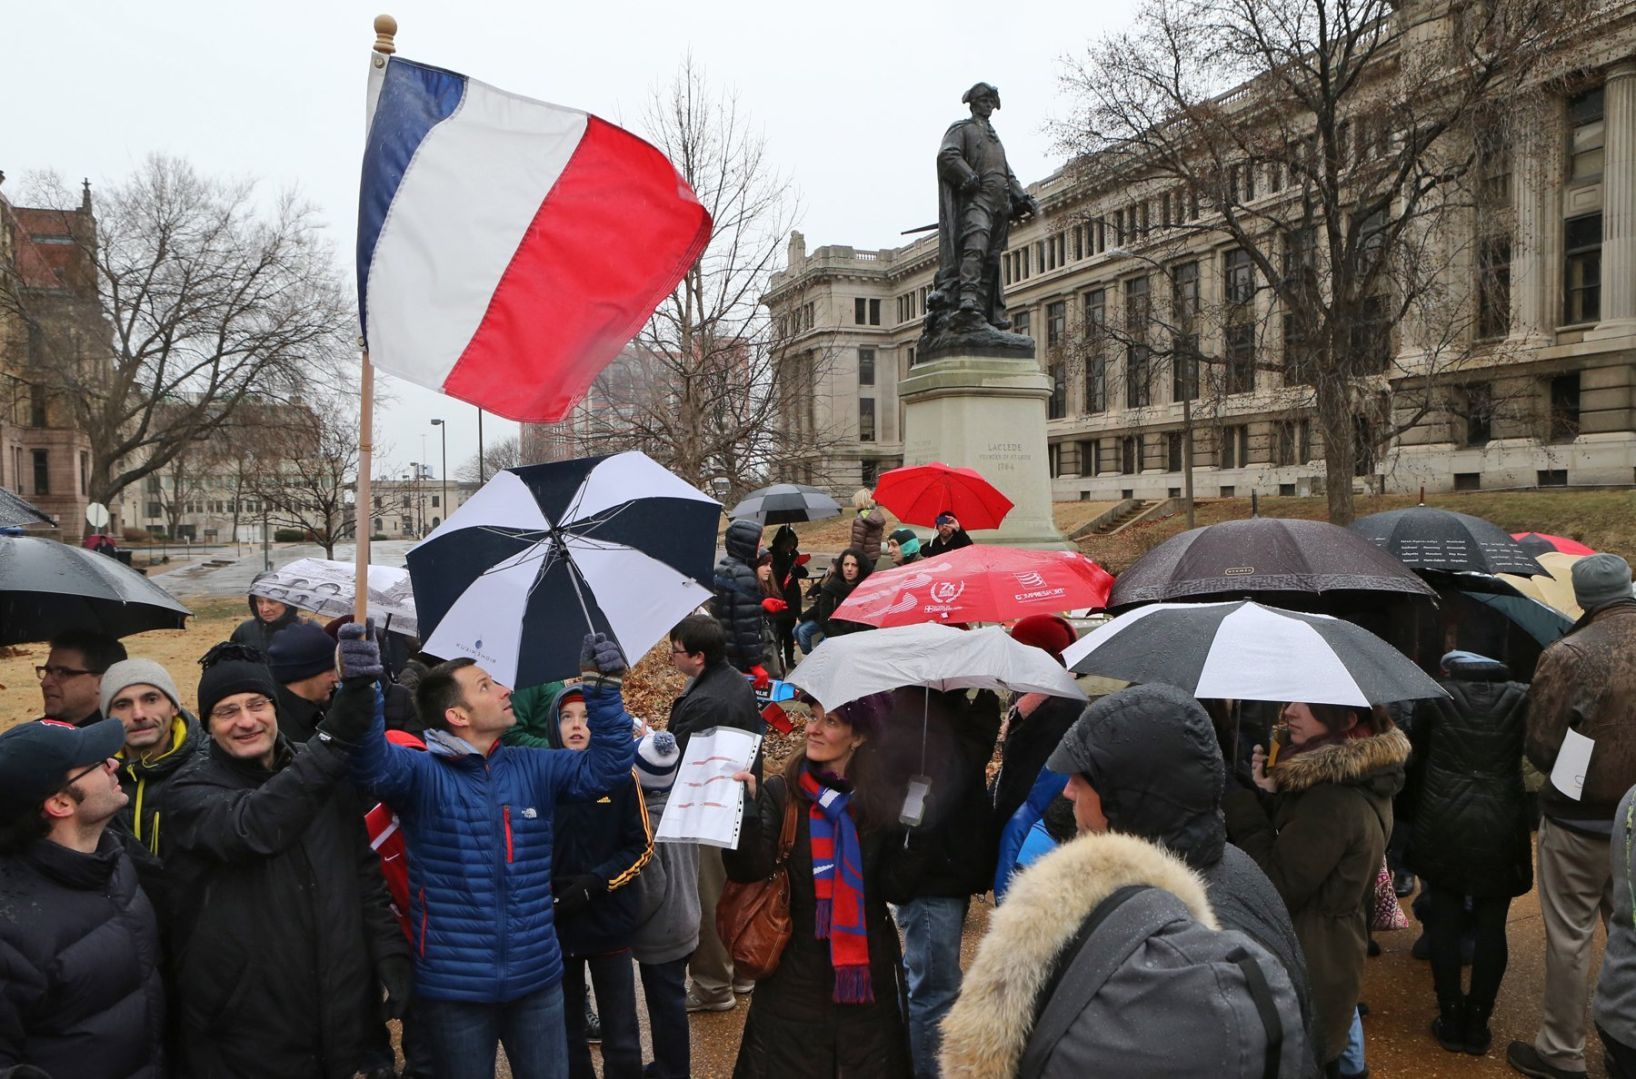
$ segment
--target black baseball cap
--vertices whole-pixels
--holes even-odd
[[[58,720],[44,719],[18,725],[0,735],[0,820],[8,821],[38,807],[43,800],[62,788],[69,772],[114,756],[125,744],[124,726],[119,719],[106,719],[84,727],[77,727]]]

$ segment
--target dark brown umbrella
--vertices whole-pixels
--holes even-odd
[[[1395,557],[1360,536],[1324,521],[1260,517],[1219,523],[1184,532],[1155,547],[1117,578],[1108,604],[1112,610],[1153,602],[1257,597],[1288,604],[1281,594],[1386,593],[1432,598],[1435,592]]]

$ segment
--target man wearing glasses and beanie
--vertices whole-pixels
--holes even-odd
[[[196,1075],[350,1076],[361,1069],[379,1029],[384,986],[387,1013],[399,1017],[408,1001],[411,975],[407,941],[390,910],[383,878],[364,829],[364,807],[346,778],[356,732],[335,729],[336,717],[327,717],[309,742],[294,746],[278,729],[276,680],[253,649],[228,643],[206,653],[198,689],[199,715],[211,742],[205,754],[171,783],[165,821],[167,882],[174,898],[175,976],[181,1073]]]
[[[163,1056],[164,996],[159,970],[159,938],[156,917],[119,838],[106,827],[126,803],[113,758],[125,741],[123,726],[113,719],[78,728],[59,720],[47,719],[15,727],[0,735],[0,888],[5,915],[0,917],[0,1071],[27,1064],[51,1075],[92,1078],[166,1075]]]

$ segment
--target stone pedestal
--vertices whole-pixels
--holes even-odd
[[[1076,549],[1053,525],[1046,433],[1047,403],[1051,393],[1051,382],[1032,358],[966,355],[951,355],[915,365],[897,387],[904,406],[904,465],[909,466],[937,461],[977,470],[1015,504],[998,529],[972,532],[978,542],[1033,548]]]

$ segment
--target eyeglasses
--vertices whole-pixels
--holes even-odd
[[[672,655],[688,655],[692,654],[688,649],[682,648],[677,648],[673,647],[670,651]]]
[[[234,704],[221,706],[212,710],[209,716],[211,720],[231,721],[236,719],[242,711],[247,711],[253,714],[262,714],[272,709],[274,703],[266,697],[257,697],[242,705]]]
[[[107,765],[107,758],[94,763],[71,775],[58,791],[66,791],[81,779],[94,772],[105,769]]]
[[[39,680],[43,681],[49,676],[59,681],[79,676],[104,673],[97,671],[74,668],[58,665],[37,665],[34,669]]]

